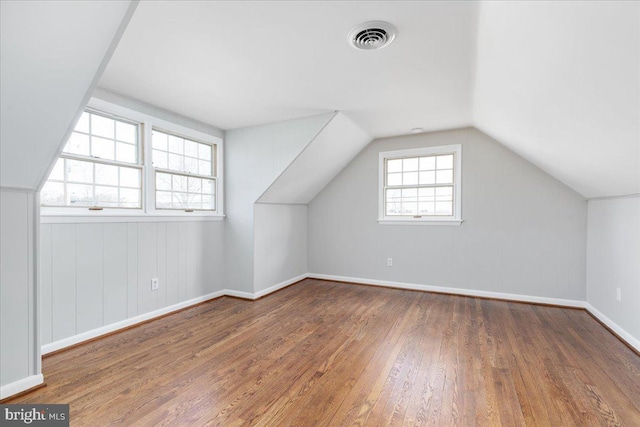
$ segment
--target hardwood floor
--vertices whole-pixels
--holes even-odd
[[[425,425],[535,425],[546,426],[597,425],[640,425],[640,358],[589,316],[585,311],[346,284],[309,279],[255,302],[225,297],[43,359],[46,386],[12,402],[70,403],[72,425],[186,425],[258,426]]]

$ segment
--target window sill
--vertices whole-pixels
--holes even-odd
[[[106,213],[100,212],[99,214],[77,213],[41,213],[40,223],[45,224],[68,223],[122,223],[145,222],[185,222],[196,221],[203,222],[222,221],[226,215],[218,215],[191,213],[167,213],[151,214],[129,213]]]
[[[378,223],[381,225],[397,225],[436,226],[458,226],[462,224],[463,220],[459,219],[426,219],[406,218],[404,219],[378,219]]]

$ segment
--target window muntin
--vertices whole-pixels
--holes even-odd
[[[141,173],[140,168],[122,166],[106,163],[61,157],[56,163],[48,180],[41,193],[41,205],[47,206],[90,207],[119,208],[131,208],[138,209],[142,208]]]
[[[385,216],[453,216],[453,160],[454,154],[385,159]]]
[[[411,149],[380,153],[380,195],[379,220],[422,221],[461,221],[460,199],[461,195],[460,169],[461,165],[461,146],[456,144],[451,146],[430,147],[419,149]]]
[[[209,144],[155,129],[152,129],[152,160],[155,171],[155,209],[190,210],[216,210],[215,145]]]
[[[88,110],[83,112],[41,192],[41,205],[47,207],[84,207],[142,209],[142,168],[139,164],[139,124]]]

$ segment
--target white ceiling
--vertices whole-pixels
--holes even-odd
[[[482,5],[479,18],[477,69],[474,99],[474,125],[522,155],[586,197],[626,195],[640,192],[640,2],[487,2]]]
[[[224,129],[229,129],[285,120],[315,114],[340,110],[375,137],[408,133],[415,126],[427,130],[470,125],[472,61],[474,56],[476,4],[455,2],[346,1],[330,2],[214,2],[168,1],[170,2],[141,2],[100,83],[101,87],[165,108]],[[366,20],[386,19],[398,27],[398,36],[392,44],[378,51],[359,51],[347,44],[347,34],[352,27]]]

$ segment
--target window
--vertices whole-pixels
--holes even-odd
[[[215,147],[211,145],[174,135],[155,129],[152,132],[153,149],[152,160],[155,169],[156,209],[194,209],[215,210]]]
[[[379,221],[397,223],[461,223],[461,145],[443,146],[385,152],[381,152],[379,156],[380,166]]]
[[[92,111],[85,111],[82,115],[57,161],[41,194],[41,205],[52,206],[106,208],[129,208],[142,209],[141,166],[139,162],[139,125]]]
[[[92,109],[88,109],[82,114],[41,192],[42,215],[159,215],[182,216],[197,211],[199,215],[221,216],[221,185],[219,176],[222,166],[219,162],[221,155],[221,139],[211,135],[98,100],[92,99]]]

